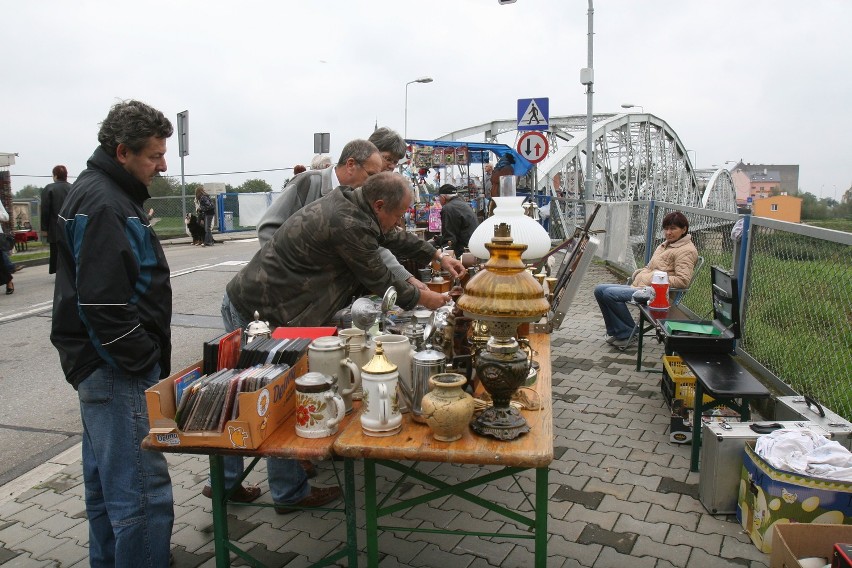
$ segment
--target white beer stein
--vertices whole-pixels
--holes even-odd
[[[340,422],[345,415],[345,409],[343,399],[334,389],[333,379],[329,376],[318,372],[309,372],[295,379],[296,401],[296,422],[295,429],[298,436],[306,438],[319,438],[331,436],[337,433]]]
[[[341,338],[348,349],[348,357],[356,364],[359,369],[363,367],[370,360],[372,355],[367,344],[366,332],[358,328],[347,328],[339,330],[338,335]]]
[[[351,359],[347,358],[343,339],[335,336],[318,337],[310,344],[308,352],[308,364],[311,371],[323,373],[334,378],[338,387],[338,391],[343,398],[347,414],[352,411],[352,394],[361,383],[361,376],[359,368]]]
[[[384,335],[380,335],[375,338],[376,342],[381,341],[383,346],[385,357],[392,363],[397,366],[397,370],[399,375],[399,386],[402,396],[400,400],[400,410],[404,413],[409,412],[414,389],[412,375],[412,359],[415,352],[408,337],[403,335],[389,334]]]
[[[397,388],[398,376],[397,367],[386,358],[383,349],[381,340],[377,340],[375,355],[362,369],[363,409],[360,419],[365,435],[378,437],[394,435],[400,431],[402,422],[397,395]]]

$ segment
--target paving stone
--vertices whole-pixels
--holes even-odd
[[[39,524],[39,528],[47,531],[52,536],[56,537],[60,536],[67,531],[80,524],[88,525],[85,520],[78,518],[71,518],[59,513],[54,513]]]
[[[471,536],[465,536],[455,548],[463,554],[472,554],[477,557],[487,560],[490,563],[499,567],[514,547],[514,545],[506,540],[482,538]]]
[[[644,535],[639,535],[631,554],[638,557],[652,557],[667,561],[671,566],[685,567],[691,551],[691,547],[684,545],[668,545],[652,539]]]
[[[467,568],[472,563],[475,558],[473,555],[465,554],[455,550],[444,550],[432,544],[428,544],[419,555],[412,560],[412,566],[426,567],[431,568],[444,566],[449,567]]]
[[[6,548],[14,549],[19,547],[20,543],[25,541],[43,531],[34,527],[25,527],[21,522],[15,522],[0,531],[0,543],[4,544]]]
[[[620,553],[612,548],[604,547],[594,565],[594,568],[623,568],[627,566],[631,568],[654,568],[656,564],[657,559],[653,557],[644,557],[638,558],[634,556]]]
[[[717,534],[698,534],[694,531],[688,531],[676,525],[672,525],[666,537],[665,544],[678,545],[684,544],[693,548],[693,554],[696,548],[698,548],[711,555],[716,556],[720,553],[722,540],[722,536]]]
[[[617,499],[627,500],[633,488],[633,485],[611,483],[607,483],[595,478],[590,478],[588,482],[583,489],[586,491],[599,492],[615,496]]]
[[[61,539],[53,537],[42,531],[21,542],[15,548],[32,553],[34,558],[42,559],[48,553],[57,547],[69,541],[69,539]]]
[[[657,490],[661,479],[661,477],[656,475],[648,475],[643,472],[642,475],[637,475],[625,470],[620,470],[616,476],[614,483],[618,483],[631,484],[644,487],[650,490]]]
[[[657,444],[652,444],[653,448],[646,450],[639,448],[633,448],[626,459],[629,461],[636,461],[650,463],[655,463],[662,466],[669,466],[672,460],[672,456],[668,454],[662,454],[655,451]]]
[[[552,535],[548,541],[548,556],[565,557],[568,561],[572,560],[578,562],[577,566],[586,567],[591,567],[596,566],[596,561],[601,551],[605,547],[596,543],[587,544],[579,542],[567,540],[558,535]],[[570,566],[571,564],[567,561],[563,565]],[[531,566],[531,562],[523,567]]]
[[[40,557],[50,560],[56,560],[60,566],[72,564],[88,558],[89,554],[88,546],[81,546],[78,542],[67,540]]]
[[[653,503],[645,518],[648,522],[662,522],[680,526],[688,530],[692,530],[696,529],[699,519],[699,515],[692,513],[683,513],[671,510]]]
[[[698,499],[698,485],[687,484],[672,478],[662,477],[660,480],[656,490],[662,493],[678,493]]]
[[[39,559],[28,553],[23,553],[8,561],[3,564],[3,568],[58,568],[59,564],[55,560],[45,559]]]
[[[381,532],[378,537],[378,547],[380,551],[392,551],[392,555],[405,566],[410,566],[413,559],[419,555],[427,545],[425,541],[412,540],[409,538],[400,538],[401,533]],[[366,541],[360,542],[362,547],[366,547]],[[366,562],[358,565],[366,566]]]
[[[613,530],[623,532],[634,533],[638,535],[645,535],[659,542],[664,542],[670,527],[669,523],[655,522],[650,522],[635,518],[627,514],[621,514],[618,519]]]
[[[649,503],[635,502],[617,499],[610,495],[606,495],[598,508],[601,511],[607,511],[619,513],[624,513],[638,519],[643,519],[651,506]]]
[[[621,459],[626,459],[632,449],[627,446],[619,445],[619,436],[594,435],[595,442],[590,446],[589,452],[595,454],[601,454],[615,457]]]
[[[580,463],[575,466],[571,472],[572,476],[574,474],[591,478],[595,478],[607,482],[613,482],[619,470],[614,467],[605,468],[603,467],[597,467],[584,463]]]
[[[277,552],[273,550],[269,550],[265,545],[260,544],[256,544],[244,551],[261,563],[260,564],[269,568],[279,568],[290,565],[291,562],[299,556],[295,553],[287,551],[283,552]],[[231,566],[246,566],[250,565],[239,557],[231,562]]]
[[[588,524],[583,530],[577,542],[583,544],[599,544],[605,547],[611,547],[623,554],[629,554],[634,546],[638,534],[607,530],[593,524]]]
[[[6,562],[11,560],[20,555],[20,553],[10,549],[0,546],[0,565],[5,565]]]
[[[554,493],[551,498],[552,501],[568,501],[581,504],[587,509],[597,509],[600,504],[606,495],[602,492],[594,491],[584,491],[565,486],[560,486]]]
[[[703,568],[742,568],[749,565],[747,561],[740,559],[728,559],[716,557],[709,554],[704,550],[700,548],[693,548],[689,561],[689,566],[700,566]]]
[[[657,491],[652,491],[640,486],[636,486],[630,494],[629,501],[636,502],[643,502],[657,504],[662,507],[672,510],[676,510],[678,502],[682,496],[675,494],[664,494]]]
[[[735,538],[725,536],[723,540],[720,557],[736,560],[747,560],[768,561],[768,555],[759,551],[750,540],[747,542],[743,542]]]

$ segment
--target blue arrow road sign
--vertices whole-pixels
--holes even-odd
[[[530,98],[526,99],[518,99],[517,104],[517,129],[520,131],[532,131],[534,130],[545,131],[549,129],[549,98]]]

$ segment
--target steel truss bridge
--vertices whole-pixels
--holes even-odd
[[[594,114],[593,121],[594,190],[591,199],[597,201],[620,201],[653,200],[732,213],[736,213],[735,189],[729,172],[723,168],[716,170],[696,170],[690,161],[688,152],[674,130],[663,120],[651,114],[641,113],[620,113],[616,114]],[[551,154],[538,164],[538,174],[533,182],[537,192],[552,195],[559,191],[568,199],[582,198],[585,175],[586,115],[550,117],[548,136]],[[460,141],[483,135],[488,142],[501,142],[497,138],[503,134],[504,143],[515,144],[504,139],[517,130],[517,120],[500,120],[449,133],[437,140]]]

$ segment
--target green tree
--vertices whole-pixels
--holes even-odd
[[[799,197],[803,198],[802,205],[802,220],[824,220],[830,217],[829,209],[824,201],[819,199],[814,195],[809,192],[801,192],[800,190]]]
[[[40,197],[41,192],[43,188],[35,185],[27,184],[22,189],[15,193],[15,197],[21,198],[25,198]]]
[[[153,197],[179,196],[181,193],[181,185],[179,180],[171,176],[156,176],[153,180],[149,188],[149,194]],[[187,186],[187,192],[189,192],[189,186]]]
[[[240,193],[256,193],[271,192],[272,188],[270,184],[264,180],[255,178],[247,180],[241,185],[235,188],[234,191]]]

